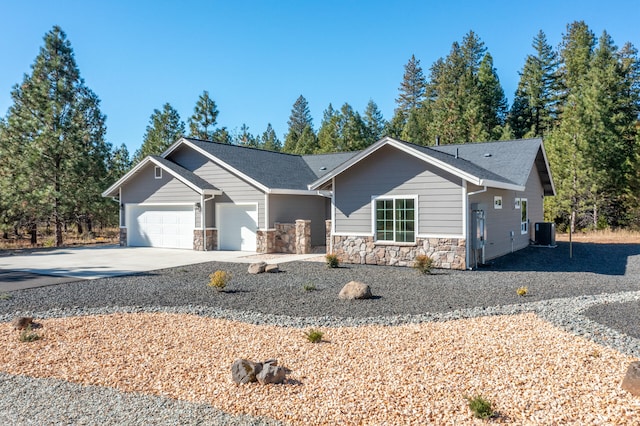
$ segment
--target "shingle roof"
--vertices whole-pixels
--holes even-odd
[[[493,142],[434,146],[430,150],[439,151],[454,156],[457,149],[459,157],[464,159],[483,169],[491,172],[518,185],[526,185],[530,170],[536,160],[542,143],[540,138],[529,139]]]
[[[301,156],[311,170],[316,175],[316,179],[328,173],[346,161],[347,161],[356,155],[361,151],[353,151],[347,152],[311,155],[307,155]]]
[[[150,155],[149,157],[163,166],[172,171],[193,185],[203,190],[219,190],[218,188],[192,172],[182,167],[177,164],[162,157],[155,155]]]

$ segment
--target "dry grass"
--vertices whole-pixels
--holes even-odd
[[[87,233],[82,234],[72,231],[65,232],[63,235],[64,246],[74,246],[104,244],[117,244],[119,240],[119,229],[115,227],[113,228],[105,228],[95,231],[91,234]],[[0,251],[26,250],[40,248],[53,247],[55,240],[55,235],[38,234],[38,244],[34,247],[30,241],[30,237],[27,233],[19,237],[13,236],[7,239],[0,238]]]
[[[618,230],[604,229],[606,230],[601,230],[585,232],[577,232],[572,235],[572,241],[577,242],[584,242],[602,244],[640,244],[640,231]],[[558,233],[555,240],[567,242],[569,241],[569,233]]]

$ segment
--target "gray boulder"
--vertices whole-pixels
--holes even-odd
[[[351,300],[354,299],[368,299],[372,298],[371,290],[369,285],[361,282],[355,281],[349,281],[341,290],[338,296],[341,299]]]
[[[249,265],[248,269],[248,273],[251,274],[259,274],[265,272],[265,270],[267,266],[266,262],[260,262],[258,263],[253,263]]]
[[[23,330],[27,328],[31,325],[33,324],[33,317],[22,317],[18,316],[20,317],[15,317],[12,322],[13,327],[14,325],[14,330]]]
[[[270,273],[276,273],[280,272],[279,270],[279,266],[276,264],[270,264],[265,267],[265,272]]]
[[[640,396],[640,361],[630,362],[626,374],[623,380],[621,385],[623,389],[629,392],[635,396]]]
[[[236,359],[232,365],[232,378],[234,382],[238,384],[242,384],[256,382],[257,380],[256,376],[261,371],[263,367],[262,363],[258,363],[254,362],[244,359]]]
[[[260,384],[280,384],[284,382],[285,378],[285,368],[272,364],[268,363],[263,365],[261,371],[255,376]]]

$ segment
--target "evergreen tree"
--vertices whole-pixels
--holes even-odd
[[[233,140],[231,135],[225,126],[220,128],[216,129],[213,134],[212,140],[215,142],[227,144],[232,144]]]
[[[303,130],[298,141],[296,147],[298,148],[293,153],[302,155],[311,154],[318,152],[319,148],[317,138],[311,126],[307,125]]]
[[[355,151],[363,149],[368,145],[366,137],[367,137],[367,132],[365,124],[359,113],[352,108],[347,102],[341,107],[340,114],[340,136],[338,146],[338,151]]]
[[[104,140],[105,128],[104,124],[105,118],[99,108],[99,99],[85,84],[77,67],[70,42],[60,27],[55,26],[44,36],[44,44],[31,68],[31,75],[25,75],[21,84],[14,86],[11,95],[13,104],[9,109],[1,135],[2,157],[3,197],[11,203],[11,207],[1,213],[4,221],[19,219],[20,225],[29,224],[32,236],[32,244],[36,242],[36,228],[38,223],[45,221],[53,223],[55,228],[55,245],[63,244],[63,228],[67,220],[81,217],[90,218],[95,210],[95,206],[106,201],[99,197],[107,176],[107,163],[110,147]],[[13,177],[10,185],[5,181],[9,171]]]
[[[313,129],[312,119],[308,105],[308,103],[304,96],[300,95],[293,105],[290,117],[288,123],[289,128],[286,136],[283,151],[291,153],[299,153],[308,149],[312,139],[316,139]],[[306,146],[304,147],[297,147],[303,134],[306,130],[307,134],[305,136],[305,141],[301,144]],[[313,134],[313,138],[310,138],[309,132]]]
[[[528,55],[525,62],[508,120],[517,138],[525,137],[542,136],[551,129],[556,118],[556,96],[555,92],[557,87],[556,78],[558,63],[557,55],[548,43],[544,32],[540,31],[533,40],[533,47],[536,55]]]
[[[495,69],[493,66],[493,57],[487,52],[482,61],[478,71],[478,86],[480,98],[481,112],[480,117],[483,129],[483,133],[487,136],[483,140],[494,140],[500,138],[507,114],[507,100],[505,96]]]
[[[263,149],[271,151],[280,151],[282,148],[281,143],[276,134],[271,124],[269,122],[265,131],[261,136],[260,147]]]
[[[326,153],[337,152],[338,150],[339,140],[341,131],[340,126],[340,122],[341,120],[339,111],[335,111],[331,103],[324,112],[320,128],[318,132],[318,136],[319,152]]]
[[[209,141],[213,140],[215,133],[215,125],[217,121],[218,111],[216,104],[209,96],[208,91],[203,91],[203,94],[199,96],[199,98],[194,109],[194,114],[189,118],[190,137]]]
[[[424,99],[426,88],[426,81],[419,61],[413,54],[405,66],[405,70],[401,84],[399,88],[399,95],[396,101],[397,109],[403,116],[407,117],[411,110],[418,109]]]
[[[387,123],[384,119],[382,114],[377,105],[373,100],[370,99],[365,110],[363,119],[366,131],[366,136],[365,140],[367,146],[373,144],[384,136]]]
[[[240,129],[240,133],[235,137],[235,144],[240,146],[251,147],[257,148],[259,146],[259,142],[257,138],[252,135],[249,131],[249,127],[243,123]]]
[[[134,156],[134,163],[138,162],[149,155],[158,155],[165,151],[169,146],[185,134],[185,124],[181,120],[178,112],[167,102],[163,107],[162,111],[155,109],[149,121],[141,148],[137,150]]]

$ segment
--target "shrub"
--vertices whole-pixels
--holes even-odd
[[[310,329],[309,331],[305,333],[305,335],[308,341],[312,343],[317,343],[321,341],[323,337],[324,333],[319,330],[315,329]]]
[[[422,274],[430,274],[433,266],[433,259],[426,255],[419,255],[415,257],[413,267],[417,270]]]
[[[525,296],[528,292],[528,288],[525,286],[520,286],[516,291],[519,296]]]
[[[12,298],[13,296],[11,294],[7,293],[0,293],[0,300],[8,300]]]
[[[315,284],[311,283],[307,283],[303,285],[303,290],[307,292],[315,291],[316,289],[316,288]]]
[[[32,330],[32,327],[30,323],[20,334],[19,339],[22,342],[32,342],[41,339],[41,336],[37,333]]]
[[[467,399],[470,410],[473,412],[474,416],[478,418],[485,419],[494,416],[494,411],[492,407],[492,403],[480,395],[478,395],[472,398],[466,396],[465,399]]]
[[[326,259],[326,263],[329,268],[338,268],[340,263],[337,255],[332,253],[328,254],[326,254],[325,259]]]
[[[232,275],[226,271],[218,270],[213,273],[209,275],[210,281],[207,285],[220,291],[224,289],[230,280]]]

